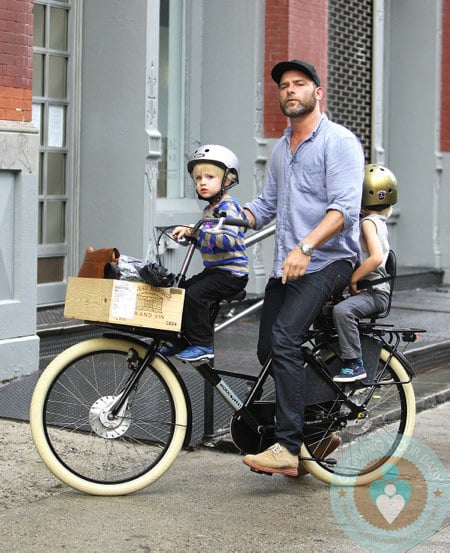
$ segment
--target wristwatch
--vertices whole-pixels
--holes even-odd
[[[302,242],[301,241],[298,245],[298,246],[300,249],[305,255],[312,256],[313,252],[313,248],[306,243]]]

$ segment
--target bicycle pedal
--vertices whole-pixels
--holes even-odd
[[[199,367],[203,365],[207,365],[211,368],[212,368],[211,363],[210,365],[211,359],[207,358],[203,358],[198,360],[192,361],[187,361],[182,360],[184,363],[188,363],[189,362],[192,366],[197,367]]]

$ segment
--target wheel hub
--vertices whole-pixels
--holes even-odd
[[[117,400],[117,396],[103,396],[95,401],[92,405],[89,412],[89,421],[94,432],[101,437],[111,439],[120,437],[127,431],[130,425],[131,421],[127,414],[127,401],[116,416],[112,415],[111,410]]]
[[[346,429],[348,432],[354,435],[360,435],[365,433],[371,428],[372,424],[367,411],[364,410],[359,412],[355,418],[349,419],[347,420]]]

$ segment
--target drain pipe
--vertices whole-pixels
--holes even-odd
[[[373,5],[373,31],[372,48],[373,52],[372,57],[372,114],[371,121],[372,137],[372,158],[374,163],[378,163],[385,164],[385,151],[383,145],[383,117],[384,85],[384,74],[385,12],[385,0],[374,0]]]
[[[434,267],[439,271],[442,267],[442,258],[440,232],[440,204],[443,167],[443,157],[440,148],[441,122],[441,109],[435,109],[435,174],[433,182],[433,218],[432,243],[434,258]],[[435,98],[436,106],[441,105],[442,84],[442,77],[441,73],[442,67],[442,2],[436,12],[436,31],[435,36],[437,37],[435,51],[435,76],[436,74]]]
[[[436,152],[435,178],[433,184],[433,218],[432,241],[434,260],[434,265],[435,269],[440,270],[442,269],[442,256],[440,234],[440,217],[439,213],[440,207],[440,193],[441,189],[443,168],[442,163],[442,152]]]

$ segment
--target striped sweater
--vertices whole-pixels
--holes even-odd
[[[197,241],[197,245],[202,256],[205,268],[212,269],[219,269],[232,272],[237,277],[247,276],[249,272],[249,264],[244,239],[245,227],[229,226],[224,226],[225,233],[213,234],[208,232],[208,228],[214,227],[214,223],[204,223],[200,229]],[[230,218],[238,218],[247,219],[245,213],[236,199],[228,196],[220,200],[219,204],[212,207],[208,204],[203,211],[203,217],[217,217],[217,213],[224,214]]]

